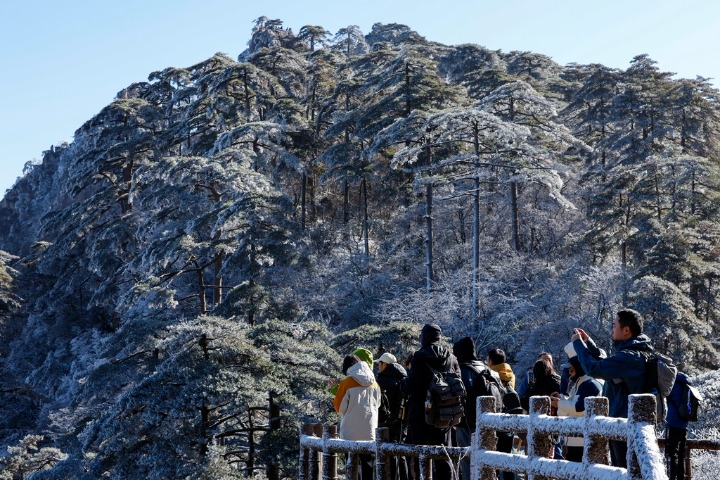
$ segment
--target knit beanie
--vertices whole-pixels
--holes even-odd
[[[373,354],[368,350],[364,348],[358,348],[351,353],[356,356],[361,360],[365,361],[371,369],[373,366]]]
[[[440,327],[436,324],[425,324],[421,332],[421,345],[424,347],[429,345],[435,343],[439,342],[441,337],[442,332]]]

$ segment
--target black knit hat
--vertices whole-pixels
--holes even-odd
[[[436,324],[425,324],[421,332],[421,345],[424,346],[439,342],[442,334],[441,328]]]

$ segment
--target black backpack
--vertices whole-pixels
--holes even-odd
[[[425,420],[427,424],[437,428],[448,428],[456,425],[460,423],[464,415],[464,406],[467,393],[459,373],[453,372],[439,372],[428,365],[432,375],[426,394],[425,409]]]
[[[693,422],[697,421],[701,413],[702,408],[701,406],[702,396],[697,389],[688,382],[677,379],[676,381],[681,385],[681,399],[683,399],[683,405],[678,405],[673,399],[673,397],[668,397],[669,400],[673,405],[677,411],[678,417],[682,420]]]
[[[460,367],[467,367],[475,373],[471,391],[469,391],[467,396],[465,417],[467,425],[472,429],[474,426],[476,415],[476,398],[483,396],[491,396],[495,398],[496,412],[504,411],[503,406],[503,398],[505,391],[500,380],[494,376],[492,371],[488,368],[481,365],[465,364]]]
[[[518,393],[514,390],[512,386],[508,383],[505,387],[505,392],[503,396],[503,406],[502,413],[515,414],[523,414],[524,411],[521,405],[521,401]]]

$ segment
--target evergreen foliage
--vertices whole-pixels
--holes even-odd
[[[34,478],[296,478],[297,432],[302,421],[337,421],[328,388],[341,378],[341,358],[359,346],[405,358],[417,348],[419,328],[427,322],[439,323],[448,341],[472,335],[481,356],[488,348],[503,347],[517,372],[531,366],[540,350],[560,356],[573,327],[581,326],[609,351],[608,333],[615,310],[624,305],[641,311],[656,348],[680,361],[709,399],[717,397],[718,344],[720,277],[720,95],[706,79],[675,79],[645,54],[634,57],[625,71],[594,64],[560,66],[541,53],[492,51],[478,45],[448,46],[429,41],[403,24],[375,24],[366,36],[352,24],[333,35],[321,26],[306,25],[296,34],[277,19],[257,18],[248,47],[236,60],[221,52],[193,66],[163,69],[119,92],[115,100],[77,129],[73,143],[51,147],[40,164],[32,164],[0,204],[0,324],[3,385],[0,395],[0,445],[10,449],[0,460],[2,478],[24,475]],[[699,428],[710,433],[718,416],[709,411]]]

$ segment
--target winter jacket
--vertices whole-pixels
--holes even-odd
[[[525,393],[521,398],[521,406],[527,411],[529,411],[529,399],[533,396],[549,396],[553,393],[560,391],[560,376],[554,373],[549,376],[543,377],[535,376],[534,380],[528,387]]]
[[[587,375],[597,379],[604,379],[603,395],[609,399],[609,416],[614,417],[628,418],[628,398],[630,394],[643,393],[645,360],[640,351],[653,352],[650,338],[643,334],[623,341],[614,341],[614,348],[617,353],[609,357],[603,357],[602,353],[592,340],[588,339],[587,344],[580,339],[576,339],[573,344],[579,360]]]
[[[584,401],[586,397],[599,396],[601,391],[602,386],[600,382],[586,375],[584,375],[576,379],[570,391],[569,395],[561,395],[558,401],[558,409],[557,414],[560,416],[583,417],[585,408]],[[584,444],[582,437],[567,437],[567,446],[575,446],[582,447]]]
[[[677,428],[688,429],[688,420],[681,419],[678,413],[679,409],[683,409],[688,414],[690,410],[689,400],[689,391],[685,386],[689,381],[686,375],[681,372],[677,372],[675,383],[667,400],[667,407],[666,420],[667,426]]]
[[[493,371],[483,362],[479,360],[468,361],[460,362],[461,377],[467,393],[464,419],[462,425],[468,427],[471,432],[475,432],[476,412],[476,396],[471,392],[475,392],[475,382],[483,370],[490,370],[498,385],[502,387],[502,383],[497,373]],[[483,378],[479,379],[484,382]],[[501,404],[498,408],[502,408]]]
[[[375,440],[375,431],[378,425],[378,413],[381,396],[380,388],[376,381],[372,371],[365,361],[360,361],[348,369],[348,376],[340,382],[334,401],[335,410],[342,415],[339,435],[341,439],[352,440]]]
[[[377,374],[377,382],[388,401],[389,417],[384,417],[381,411],[381,416],[379,419],[379,426],[384,427],[396,426],[400,421],[400,411],[404,394],[400,391],[400,381],[407,377],[407,373],[403,366],[397,363],[389,363],[383,371]]]
[[[408,397],[408,417],[410,426],[417,429],[428,428],[435,428],[426,424],[424,406],[428,387],[432,377],[431,367],[437,371],[452,371],[460,374],[459,366],[455,356],[446,348],[436,343],[431,343],[416,351],[413,356],[407,378],[401,382],[401,389]]]
[[[500,378],[505,386],[508,384],[515,390],[515,376],[510,365],[506,363],[495,365],[491,365],[490,368],[498,373]]]

